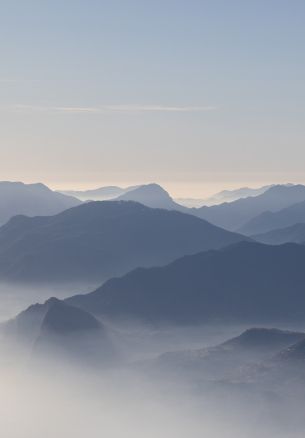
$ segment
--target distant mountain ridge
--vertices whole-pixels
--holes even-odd
[[[276,213],[283,209],[291,207],[295,204],[301,202],[305,202],[305,186],[289,184],[265,186],[258,189],[241,188],[234,191],[224,191],[219,193],[219,199],[227,199],[227,201],[214,205],[198,207],[192,207],[189,203],[193,204],[195,200],[189,201],[184,201],[187,205],[182,205],[177,202],[158,184],[154,183],[127,188],[123,190],[115,187],[105,188],[100,190],[111,190],[113,200],[130,201],[138,202],[152,208],[161,208],[169,210],[176,210],[199,217],[208,221],[213,224],[231,231],[236,231],[246,235],[257,234],[263,231],[253,229],[252,222],[259,221],[260,215],[267,218],[271,215],[269,227],[275,228],[271,224],[273,216],[276,219]],[[93,199],[95,190],[91,192]],[[113,195],[120,193],[117,197]],[[119,189],[117,193],[114,192]]]
[[[305,223],[298,223],[290,227],[283,228],[277,229],[264,233],[252,236],[254,240],[263,243],[271,245],[280,245],[286,243],[292,243],[305,244]]]
[[[247,239],[243,236],[225,231],[191,215],[180,212],[149,208],[139,203],[123,201],[102,201],[85,203],[54,216],[29,218],[24,216],[16,216],[0,229],[0,278],[6,281],[59,283],[64,282],[82,282],[92,284],[98,284],[115,275],[121,275],[139,266],[163,265],[185,254],[192,254],[206,249],[219,248],[232,243]]]
[[[217,193],[208,198],[202,200],[202,205],[209,206],[221,204],[227,202],[232,202],[244,198],[257,196],[262,194],[274,185],[268,185],[257,188],[244,187],[236,189],[230,190],[224,190]]]
[[[146,184],[124,188],[114,186],[104,187],[98,189],[86,191],[67,191],[62,193],[70,194],[84,200],[91,200],[95,201],[100,200],[127,201],[131,201],[138,202],[146,206],[153,208],[162,208],[170,210],[176,210],[191,214],[187,207],[182,206],[173,200],[166,190],[165,190],[159,185],[155,183]]]
[[[68,195],[73,196],[83,201],[100,201],[114,199],[128,192],[128,191],[136,189],[139,186],[131,186],[124,188],[117,186],[106,186],[98,188],[87,190],[71,190],[61,191],[59,192]]]
[[[32,184],[25,184],[21,182],[0,181],[0,225],[2,225],[15,215],[26,215],[31,217],[38,216],[46,216],[56,214],[61,212],[68,208],[76,206],[81,203],[78,199],[55,192],[51,190],[45,185],[40,183]]]
[[[271,246],[248,242],[241,242],[220,250],[209,251],[181,258],[165,267],[135,270],[120,278],[111,279],[100,288],[90,294],[74,296],[67,301],[91,312],[114,318],[131,318],[155,322],[197,323],[230,321],[252,323],[294,321],[305,319],[305,296],[304,292],[305,276],[305,246],[290,244],[279,246]]]
[[[242,199],[232,202],[209,207],[203,207],[196,209],[192,209],[194,214],[216,225],[229,230],[244,233],[246,232],[245,227],[247,223],[255,217],[267,211],[275,212],[291,206],[296,203],[305,201],[305,186],[301,185],[275,185],[268,189],[263,193],[257,196]],[[248,234],[256,234],[253,230]]]
[[[243,226],[240,230],[243,234],[248,235],[260,234],[279,229],[290,227],[298,223],[305,223],[305,201],[302,201],[280,210],[281,211],[273,212],[267,211],[255,217]]]
[[[157,184],[146,184],[148,185],[143,185],[136,188],[123,194],[114,200],[121,201],[131,201],[138,202],[142,204],[151,208],[163,208],[169,210],[175,210],[180,211],[191,214],[191,211],[179,204],[174,201],[167,192],[162,187]]]
[[[260,195],[272,186],[272,185],[256,188],[252,188],[244,187],[233,190],[224,190],[215,194],[208,198],[195,199],[189,198],[178,198],[176,202],[182,205],[189,208],[206,205],[208,206],[227,202],[231,202],[241,198]],[[150,186],[154,186],[164,190],[161,186],[155,183],[148,184],[141,184],[124,188],[117,186],[103,186],[95,189],[83,190],[62,190],[61,193],[73,196],[83,201],[95,200],[93,201],[102,200],[112,200],[124,195],[132,191]],[[137,201],[132,196],[129,200]]]

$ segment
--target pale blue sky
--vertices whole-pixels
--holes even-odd
[[[160,182],[175,195],[204,195],[224,186],[233,187],[246,184],[257,185],[268,182],[287,181],[305,182],[304,162],[305,158],[305,0],[298,0],[248,0],[120,1],[68,0],[62,1],[0,0],[0,54],[1,58],[0,83],[0,163],[1,179],[17,179],[27,181],[43,181],[55,187],[88,187],[110,183],[126,184],[153,181]]]

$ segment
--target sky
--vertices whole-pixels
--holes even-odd
[[[0,0],[0,178],[4,180],[41,181],[57,189],[90,188],[107,184],[128,185],[155,181],[162,184],[175,196],[201,197],[221,189],[247,185],[254,186],[274,182],[305,182],[305,0],[153,0],[60,0]]]

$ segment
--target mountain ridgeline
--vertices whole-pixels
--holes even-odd
[[[282,228],[273,230],[268,232],[252,236],[254,240],[263,243],[273,245],[278,245],[291,242],[294,243],[305,244],[305,223],[296,223],[296,224],[286,228]]]
[[[25,184],[21,182],[12,182],[0,181],[0,225],[2,225],[15,215],[26,215],[31,217],[36,216],[44,216],[53,215],[80,204],[79,200],[71,196],[67,196],[53,191],[41,183],[33,184]]]
[[[116,187],[107,187],[87,192],[92,194],[92,199],[98,199],[94,194],[100,193],[104,193],[104,196],[110,196],[118,201],[135,201],[152,208],[160,208],[170,210],[174,210],[194,215],[210,222],[227,230],[236,231],[248,236],[263,233],[275,229],[294,225],[305,220],[305,187],[302,185],[291,185],[293,184],[265,186],[258,189],[251,189],[245,188],[234,191],[225,191],[220,193],[219,196],[223,196],[228,201],[220,203],[215,201],[216,205],[205,206],[197,208],[189,208],[178,203],[163,188],[157,184],[148,184],[121,189]]]
[[[1,328],[7,339],[13,340],[16,344],[24,346],[31,350],[32,359],[41,359],[49,362],[58,359],[75,360],[75,365],[85,364],[100,365],[108,363],[113,360],[115,356],[114,349],[109,331],[102,322],[98,320],[91,314],[79,308],[71,306],[64,302],[53,297],[48,300],[43,304],[32,305],[13,319],[9,321]]]
[[[266,233],[273,231],[277,229],[281,229],[293,226],[298,223],[305,223],[305,201],[299,202],[281,210],[276,212],[267,211],[256,217],[251,220],[239,230],[246,235],[254,235]]]
[[[227,321],[242,323],[254,323],[300,321],[305,318],[305,295],[304,291],[305,277],[305,247],[293,244],[271,246],[249,242],[242,242],[217,251],[213,250],[181,258],[164,267],[145,269],[137,269],[120,278],[109,280],[100,288],[90,294],[74,296],[68,302],[91,312],[113,318],[134,318],[147,322],[164,322],[193,324],[210,322],[223,323]]]
[[[138,186],[132,186],[124,188],[117,186],[106,186],[95,189],[87,190],[80,191],[82,190],[71,190],[61,191],[63,194],[75,197],[82,201],[99,201],[110,200],[118,197],[131,190],[133,190]]]
[[[149,184],[140,186],[118,197],[116,200],[125,201],[135,201],[152,208],[161,208],[169,210],[175,210],[180,211],[186,213],[191,213],[191,210],[175,202],[168,193],[162,187],[157,184]]]
[[[139,266],[163,265],[186,254],[192,254],[205,250],[219,248],[248,238],[226,231],[191,215],[175,211],[148,208],[139,203],[122,201],[105,201],[103,202],[90,202],[65,211],[55,216],[30,218],[23,216],[16,216],[0,229],[0,279],[9,281],[62,283],[63,282],[73,283],[80,282],[92,284],[98,284],[113,276],[121,275]]]
[[[248,197],[243,199],[239,199],[233,202],[207,207],[205,206],[198,209],[193,209],[193,214],[205,219],[210,222],[216,225],[232,231],[237,231],[249,235],[264,231],[253,231],[253,228],[248,226],[248,221],[255,221],[255,217],[267,212],[276,212],[293,205],[305,201],[305,186],[301,185],[276,185],[271,187],[260,195]]]

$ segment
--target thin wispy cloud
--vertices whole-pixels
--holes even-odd
[[[212,111],[218,108],[214,106],[178,106],[156,105],[129,104],[109,105],[103,105],[94,107],[70,106],[41,106],[17,104],[8,108],[14,111],[31,112],[40,112],[71,113],[82,114],[80,113],[107,114],[120,113],[124,114],[141,113],[182,113],[199,112]]]

